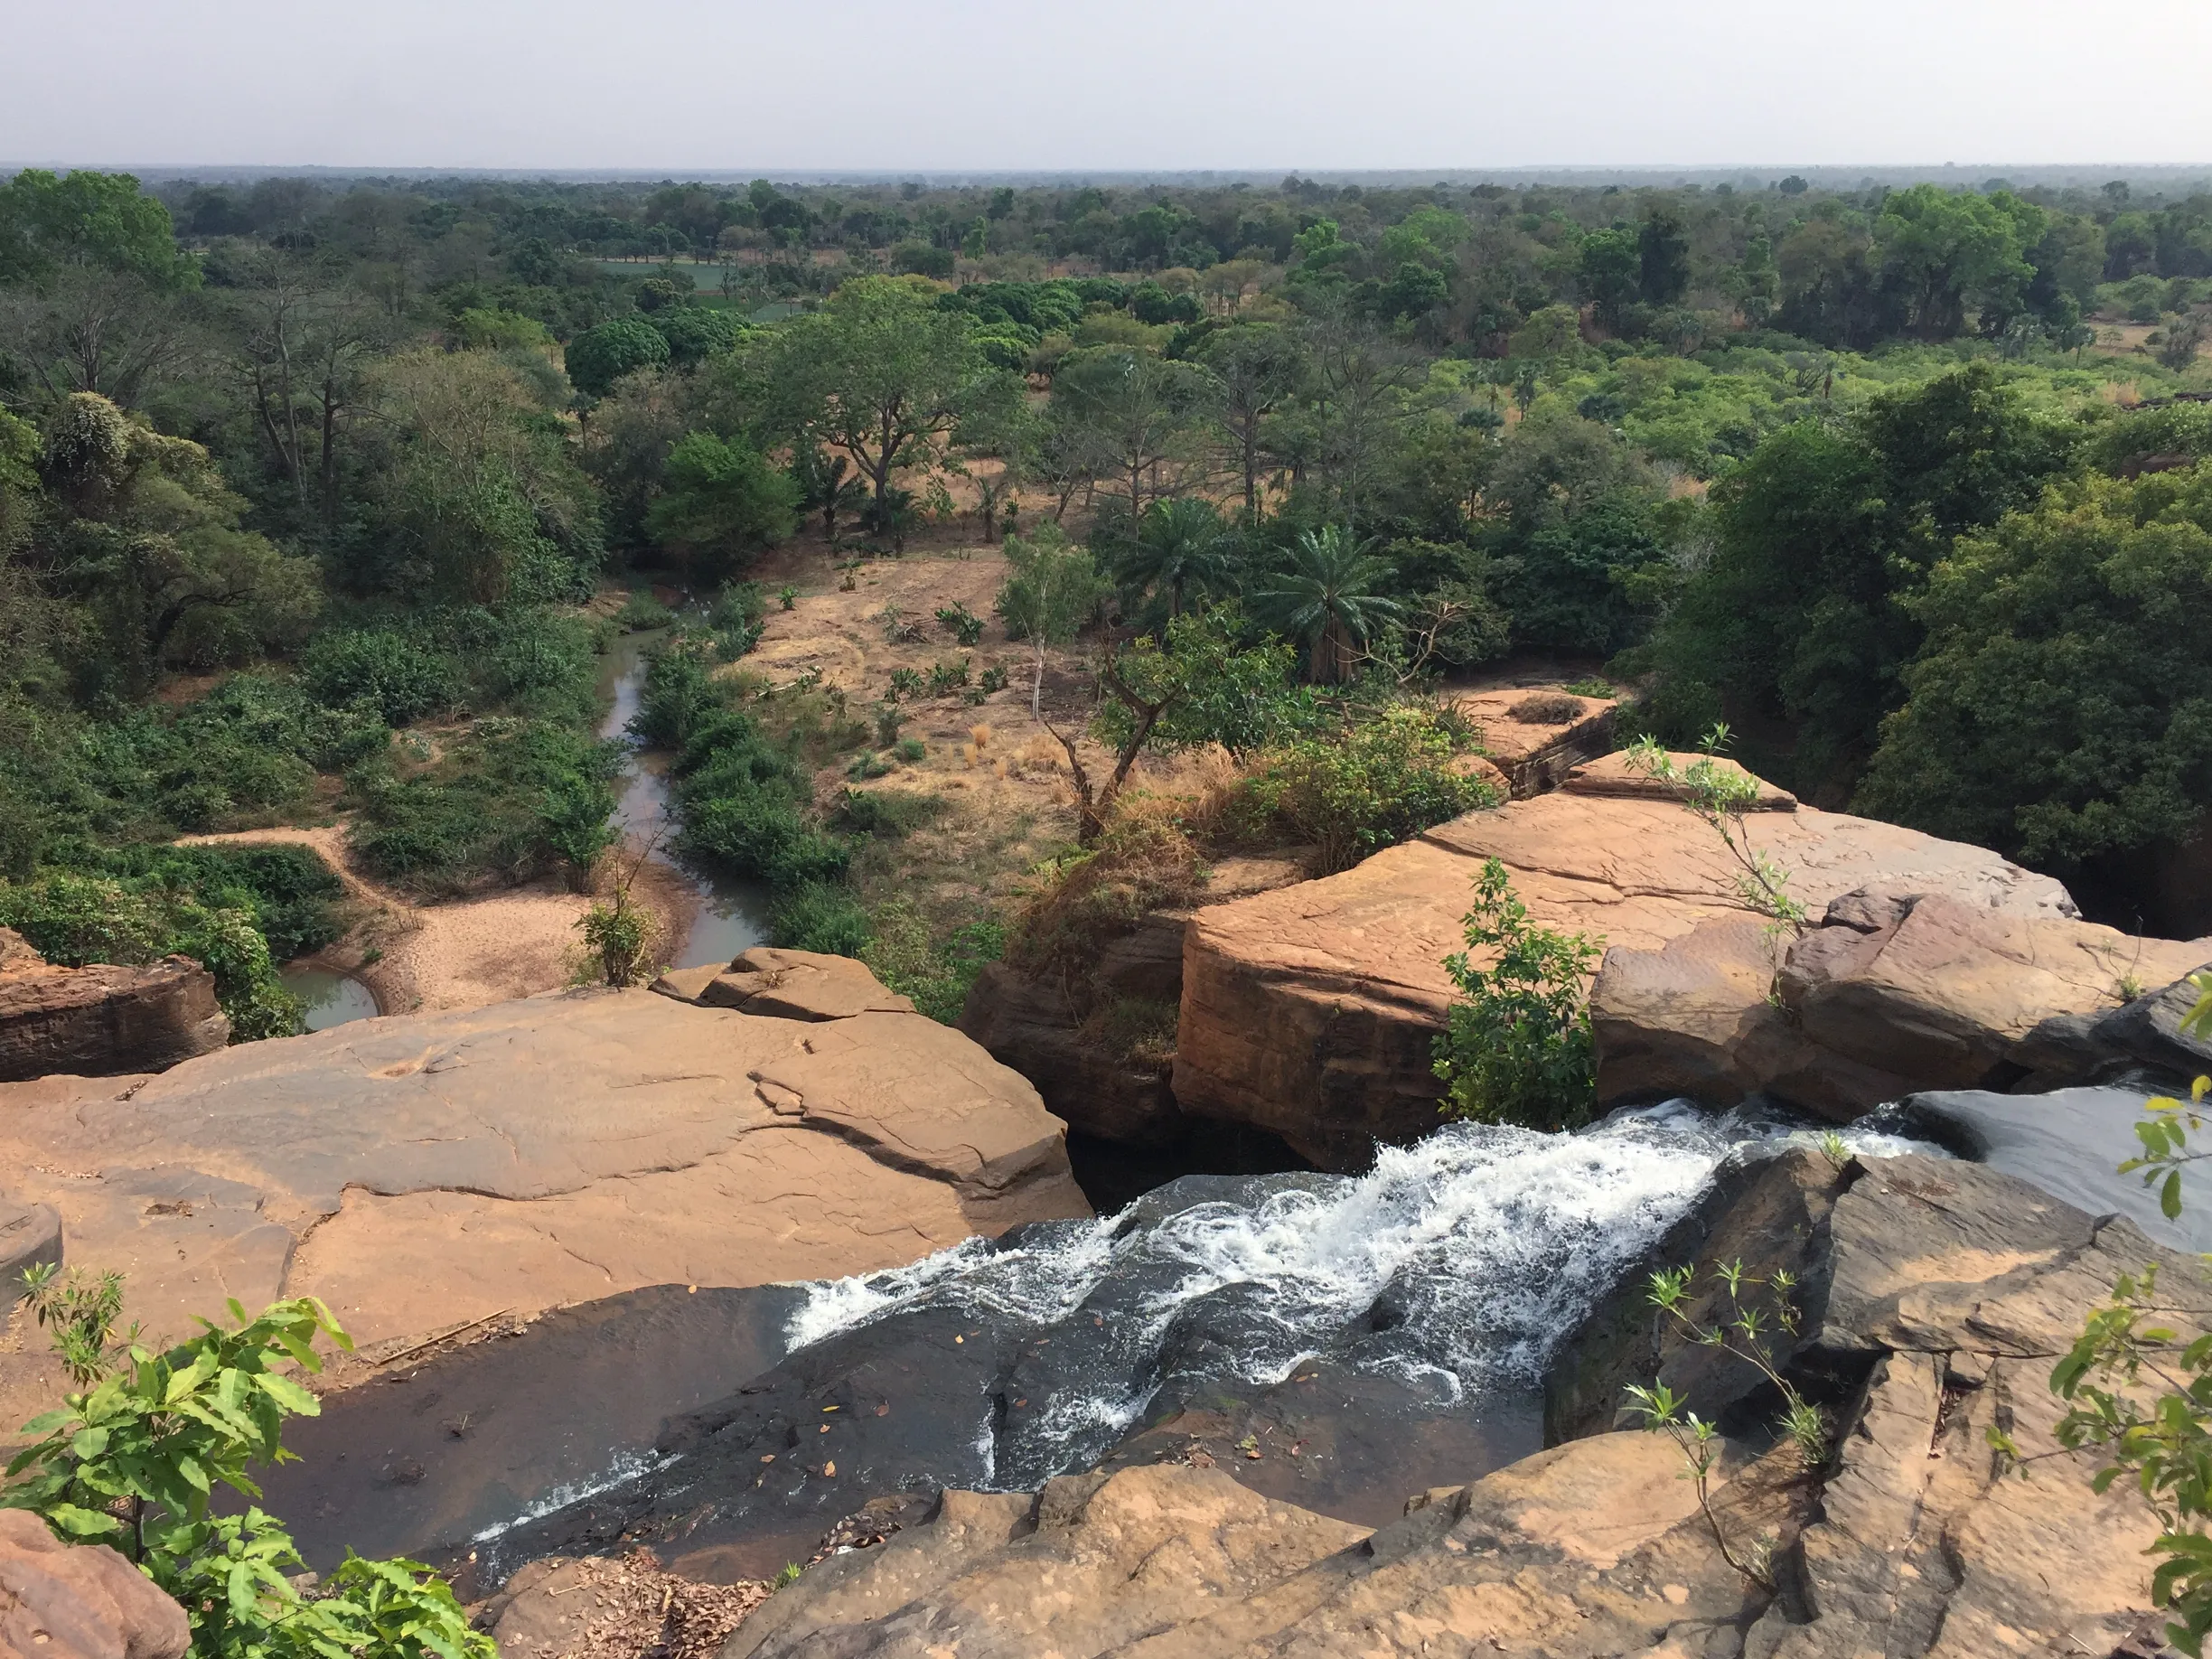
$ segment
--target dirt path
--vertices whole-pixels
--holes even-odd
[[[364,877],[351,863],[342,826],[305,829],[278,828],[184,838],[185,843],[291,844],[312,848],[344,883],[355,918],[342,940],[308,961],[313,964],[352,975],[368,986],[387,1015],[485,1006],[563,987],[571,981],[580,942],[576,926],[593,899],[547,882],[441,904],[418,904]],[[654,861],[644,866],[633,890],[670,937],[680,937],[696,914],[697,902],[677,873]]]

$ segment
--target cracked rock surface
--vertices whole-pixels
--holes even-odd
[[[571,993],[460,1011],[350,1023],[319,1034],[233,1047],[147,1078],[54,1078],[0,1087],[0,1158],[12,1200],[60,1212],[69,1264],[127,1273],[130,1312],[155,1336],[179,1336],[233,1297],[251,1309],[282,1295],[321,1295],[361,1344],[414,1336],[509,1309],[533,1309],[659,1283],[737,1286],[875,1270],[1021,1222],[1090,1213],[1068,1170],[1062,1126],[1026,1083],[954,1030],[914,1014],[869,1011],[848,1018],[787,1019],[688,1004],[643,991]]]

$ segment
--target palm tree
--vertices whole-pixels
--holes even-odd
[[[1127,543],[1114,560],[1114,576],[1124,590],[1141,595],[1161,591],[1168,597],[1170,616],[1182,615],[1186,595],[1230,586],[1234,577],[1236,539],[1211,503],[1195,498],[1155,501],[1145,511],[1133,541]]]
[[[1391,577],[1390,567],[1334,526],[1301,532],[1290,550],[1290,569],[1270,578],[1253,595],[1261,618],[1289,637],[1308,644],[1310,678],[1319,684],[1339,683],[1350,676],[1357,648],[1401,615],[1401,605],[1380,591]]]

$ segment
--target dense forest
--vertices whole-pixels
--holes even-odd
[[[1241,674],[1261,659],[1363,719],[1362,683],[1401,690],[1522,660],[1623,687],[1630,725],[1681,744],[1725,721],[1744,760],[1808,798],[1982,843],[2067,878],[2106,920],[2174,933],[2212,928],[2202,818],[2212,779],[2201,610],[2212,573],[2212,196],[2008,186],[1650,190],[1323,184],[1050,188],[265,179],[244,186],[25,171],[0,188],[0,911],[58,961],[133,960],[179,948],[210,961],[243,1036],[291,1028],[271,963],[318,943],[334,880],[312,857],[178,846],[180,836],[343,811],[365,868],[427,894],[589,866],[606,844],[614,757],[592,735],[602,591],[651,571],[713,603],[708,657],[742,655],[763,599],[745,574],[772,544],[819,538],[825,572],[924,545],[1083,546],[1103,578],[1081,627]],[[791,745],[752,740],[693,764],[721,778],[720,851],[749,874],[815,882],[842,867]]]

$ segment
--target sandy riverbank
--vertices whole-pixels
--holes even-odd
[[[276,828],[186,838],[187,843],[291,844],[311,847],[345,882],[351,915],[345,936],[308,961],[359,979],[370,989],[385,1014],[440,1011],[514,999],[569,984],[577,966],[581,939],[576,926],[593,898],[548,881],[436,904],[417,904],[361,876],[350,858],[342,826],[316,828]],[[681,939],[696,914],[698,900],[680,874],[655,860],[647,862],[633,885],[633,895],[653,915],[665,939]]]

